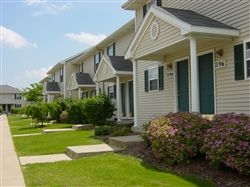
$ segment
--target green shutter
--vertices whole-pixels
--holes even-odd
[[[113,43],[113,56],[115,56],[115,43]]]
[[[164,66],[160,66],[158,69],[159,83],[159,90],[164,90]]]
[[[243,48],[243,44],[238,45],[234,46],[234,64],[235,76],[235,80],[243,80],[244,78],[244,57]]]
[[[156,4],[157,3],[156,5],[158,6],[162,6],[162,1],[161,0],[157,0]]]
[[[115,84],[113,90],[114,88],[114,93],[113,91],[114,95],[114,99],[116,99],[116,86]]]
[[[144,81],[145,85],[144,83],[145,87],[145,92],[146,92],[150,91],[148,89],[148,70],[147,70],[145,71],[144,72]]]
[[[147,12],[147,5],[146,3],[143,7],[143,16],[144,18]]]
[[[111,99],[110,96],[110,87],[108,85],[108,94],[107,95],[109,99]]]

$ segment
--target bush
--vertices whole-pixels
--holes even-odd
[[[3,109],[1,107],[0,109],[0,113],[3,113]]]
[[[113,112],[114,112],[115,108],[114,106],[106,95],[99,95],[92,98],[88,98],[84,100],[84,112],[88,122],[93,124],[96,125],[105,125],[107,121],[107,119],[113,116]]]
[[[86,122],[86,120],[84,108],[84,101],[82,100],[74,100],[70,106],[67,110],[68,114],[68,119],[70,123],[77,124],[81,124]]]
[[[250,118],[245,115],[238,115],[234,113],[224,114],[216,115],[212,123],[212,128],[207,130],[205,137],[204,146],[203,144],[202,150],[206,155],[206,157],[214,166],[219,167],[220,165],[224,165],[231,168],[236,170],[241,173],[249,175],[250,173]]]
[[[132,132],[131,127],[132,126],[118,125],[114,125],[116,126],[112,126],[111,129],[111,135],[114,136],[126,136],[130,134]]]
[[[192,158],[200,154],[200,149],[202,145],[203,141],[203,135],[206,130],[209,126],[209,120],[205,119],[194,113],[179,112],[177,113],[170,113],[166,115],[161,116],[154,119],[149,123],[148,128],[144,137],[151,145],[151,147],[155,156],[168,164],[172,164],[176,163],[187,162]]]
[[[21,108],[11,108],[11,114],[18,114],[20,109]]]
[[[95,135],[98,136],[110,135],[111,131],[111,126],[104,125],[102,126],[96,126],[95,129]]]
[[[49,113],[50,116],[52,120],[56,120],[57,123],[61,122],[60,121],[60,115],[62,112],[62,111],[61,107],[57,101],[53,101],[55,102],[49,103],[47,105]]]
[[[46,103],[42,103],[38,102],[39,103],[35,103],[31,105],[29,105],[28,109],[30,116],[31,114],[32,119],[36,120],[37,122],[41,122],[41,126],[43,126],[43,123],[47,120],[48,114],[48,108]]]

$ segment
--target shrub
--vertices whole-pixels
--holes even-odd
[[[0,113],[3,113],[3,109],[1,107],[0,109]]]
[[[28,107],[31,115],[32,119],[34,119],[38,122],[41,122],[41,126],[43,126],[43,123],[47,120],[48,114],[48,108],[46,103],[42,103],[38,102],[33,104]]]
[[[11,114],[18,114],[20,109],[21,108],[11,108]]]
[[[93,124],[96,125],[105,125],[107,121],[108,118],[112,117],[115,108],[114,106],[106,95],[99,95],[92,98],[89,98],[85,99],[84,104],[84,112],[88,122]]]
[[[102,126],[96,126],[95,129],[95,135],[98,136],[110,135],[111,131],[111,126],[104,125]]]
[[[68,114],[68,119],[70,123],[77,124],[85,123],[86,121],[85,113],[84,108],[84,101],[82,100],[75,100],[71,103],[70,108],[69,106],[67,110]]]
[[[212,122],[212,128],[207,130],[203,147],[202,146],[202,150],[206,155],[206,159],[210,160],[211,164],[217,167],[224,165],[231,168],[236,170],[241,173],[249,175],[250,173],[250,118],[247,116],[242,114],[238,115],[234,113],[228,113],[226,114],[221,114],[215,116]]]
[[[183,162],[188,162],[191,158],[196,156],[200,154],[200,149],[202,145],[203,141],[203,134],[209,126],[209,120],[205,119],[194,113],[179,112],[177,113],[170,113],[156,118],[151,121],[149,125],[144,138],[148,139],[152,149],[155,156],[168,164],[171,164]]]
[[[57,123],[61,122],[60,121],[60,115],[62,112],[61,106],[60,106],[58,102],[54,101],[55,102],[49,103],[47,105],[49,113],[50,116],[52,120],[56,120]]]
[[[111,131],[112,129],[111,134],[113,136],[126,136],[130,134],[132,132],[131,127],[132,126],[119,125],[115,125],[111,127]]]

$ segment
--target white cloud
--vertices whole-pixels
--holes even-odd
[[[66,37],[74,41],[76,41],[80,43],[91,45],[94,45],[98,43],[104,39],[105,37],[106,39],[106,35],[102,34],[94,35],[96,34],[82,32],[79,34],[69,33],[65,34]]]
[[[44,67],[39,69],[27,70],[25,72],[25,78],[37,80],[39,81],[46,76],[48,71],[53,67],[51,66],[47,68]]]
[[[12,48],[17,48],[32,47],[37,48],[37,44],[35,43],[31,43],[28,41],[21,35],[14,31],[2,26],[0,26],[1,31],[0,40],[2,44]]]
[[[59,13],[70,9],[71,7],[71,3],[69,2],[65,2],[64,0],[64,3],[60,2],[60,1],[56,3],[49,2],[48,0],[24,0],[24,3],[28,6],[33,6],[37,8],[38,10],[32,14],[34,15],[32,16],[37,16],[46,14],[53,15],[59,14]]]

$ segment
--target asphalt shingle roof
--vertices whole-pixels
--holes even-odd
[[[84,73],[81,72],[77,73],[76,74],[76,81],[78,85],[95,85],[95,84],[92,79],[90,75],[88,73]]]
[[[9,93],[20,93],[22,92],[18,89],[8,85],[0,85],[0,93],[8,94]]]
[[[124,56],[109,56],[111,63],[113,67],[116,71],[128,71],[132,72],[133,70],[133,65],[131,61],[130,60],[126,60],[125,61]]]
[[[47,92],[60,92],[60,88],[59,87],[58,82],[47,82],[46,89]]]
[[[230,26],[213,19],[197,13],[191,10],[177,9],[173,8],[161,7],[165,10],[175,16],[179,19],[194,26],[200,26],[216,28],[227,29],[237,29]]]

